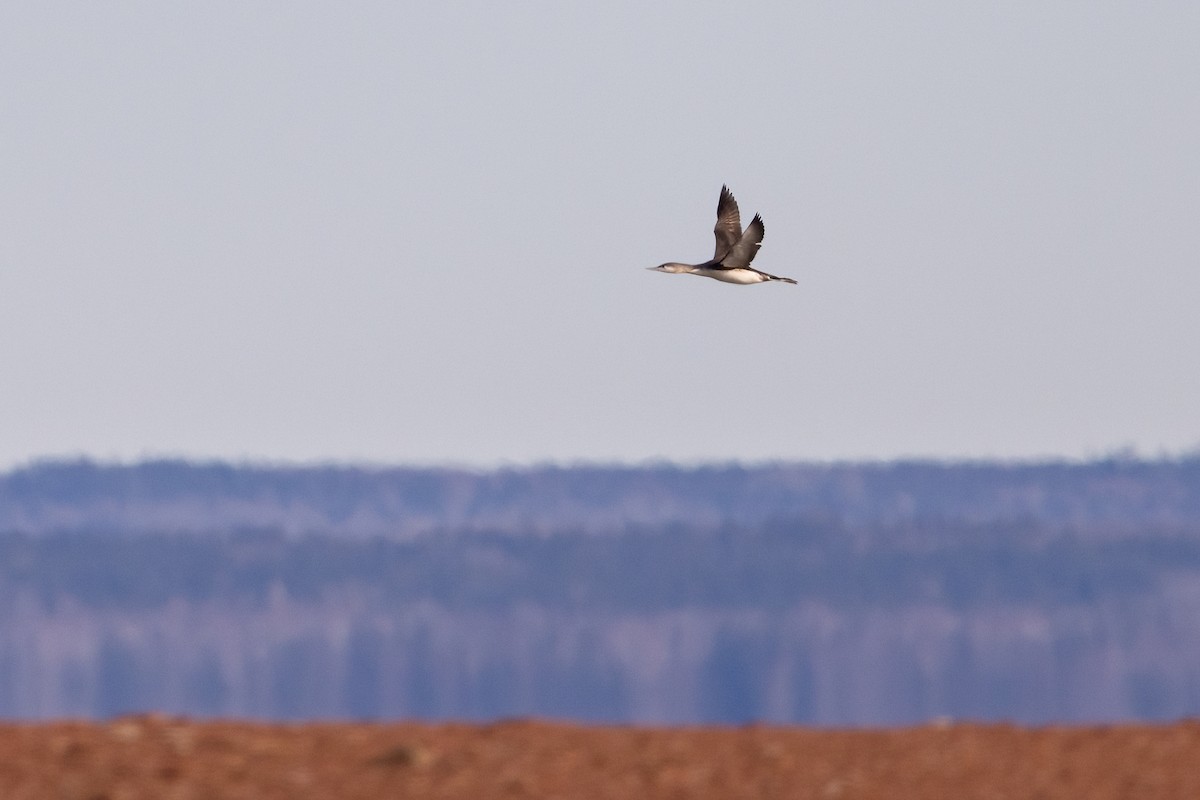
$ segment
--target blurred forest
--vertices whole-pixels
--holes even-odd
[[[600,721],[891,724],[946,717],[1034,722],[1172,718],[1200,713],[1200,458],[1147,461],[1117,458],[1085,463],[918,463],[675,467],[550,467],[492,471],[245,466],[164,461],[122,466],[80,462],[37,464],[0,475],[0,717],[108,716],[138,709],[220,716],[469,719],[533,715]]]

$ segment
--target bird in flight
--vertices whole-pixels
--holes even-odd
[[[774,281],[796,284],[796,280],[769,274],[750,267],[766,231],[760,215],[756,214],[743,233],[738,205],[727,186],[722,186],[717,211],[717,221],[714,229],[716,247],[713,259],[699,264],[689,264],[669,262],[648,269],[665,273],[698,275],[736,284],[750,284]]]

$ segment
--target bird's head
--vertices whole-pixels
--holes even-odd
[[[675,262],[668,262],[657,266],[648,268],[649,270],[675,274],[684,273],[691,273],[694,269],[694,266]]]

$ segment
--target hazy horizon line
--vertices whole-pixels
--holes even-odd
[[[287,458],[264,456],[219,456],[177,453],[145,453],[135,457],[94,455],[85,453],[40,455],[0,465],[0,477],[39,468],[85,464],[101,468],[129,468],[160,464],[180,464],[199,467],[224,466],[241,469],[270,470],[340,469],[374,471],[403,470],[482,473],[557,469],[649,469],[666,467],[687,470],[735,467],[753,469],[787,466],[827,467],[866,466],[930,465],[951,467],[992,465],[1009,467],[1058,465],[1079,466],[1112,462],[1136,464],[1184,463],[1200,459],[1199,444],[1176,452],[1161,450],[1149,455],[1130,445],[1085,455],[1049,454],[1031,454],[1019,456],[964,455],[960,456],[918,454],[872,457],[739,459],[735,458],[699,458],[675,459],[664,457],[633,459],[574,458],[570,459],[502,460],[487,463],[456,460],[386,460],[347,457]]]

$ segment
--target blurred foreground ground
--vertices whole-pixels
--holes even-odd
[[[814,798],[820,800],[894,798],[1149,799],[1200,798],[1200,722],[1146,726],[1020,728],[1007,725],[939,724],[896,730],[821,730],[759,726],[736,728],[667,728],[593,727],[526,721],[487,724],[344,724],[276,725],[220,721],[198,722],[153,716],[120,718],[107,723],[0,724],[0,799],[109,800],[211,798],[293,799],[382,798]]]

